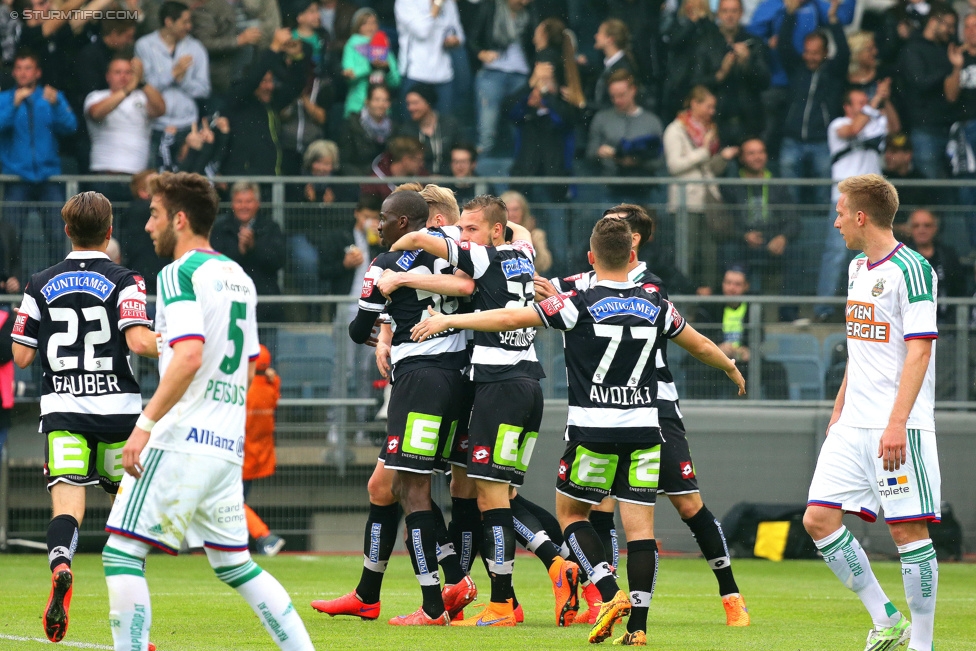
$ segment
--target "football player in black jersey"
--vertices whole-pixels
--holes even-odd
[[[719,522],[703,503],[678,402],[678,396],[668,364],[666,344],[663,344],[658,362],[658,408],[663,437],[659,491],[665,493],[683,521],[690,529],[706,561],[716,577],[726,616],[728,626],[749,626],[750,616],[733,574],[727,544]],[[621,218],[630,225],[633,235],[635,253],[639,254],[641,247],[653,239],[655,224],[644,208],[633,204],[621,204],[605,211],[603,216]],[[613,517],[615,502],[609,498],[591,511],[590,519],[600,535],[613,567],[617,564],[617,551]],[[590,271],[563,279],[546,280],[537,277],[535,282],[537,299],[544,299],[566,289],[591,287],[595,282],[595,273]],[[668,298],[668,294],[661,279],[649,271],[645,263],[636,259],[629,264],[628,276],[633,281]],[[590,583],[583,590],[590,607],[589,611],[578,616],[577,621],[583,622],[594,619],[599,609],[593,606],[600,601],[599,591]]]
[[[662,437],[657,412],[657,372],[652,364],[663,340],[671,338],[699,360],[724,371],[744,395],[746,383],[732,361],[715,344],[689,327],[671,303],[628,278],[628,268],[634,259],[632,232],[625,221],[606,217],[595,225],[588,253],[598,278],[595,286],[557,295],[530,307],[511,308],[464,315],[436,315],[415,325],[413,335],[419,341],[450,328],[467,328],[482,332],[544,326],[563,329],[569,385],[569,414],[566,433],[568,445],[559,465],[557,487],[557,512],[567,543],[580,565],[600,591],[603,603],[588,637],[591,643],[610,638],[616,617],[631,614],[626,634],[614,642],[623,645],[646,646],[646,619],[657,572],[657,548],[653,530],[653,510],[659,481]],[[591,508],[609,495],[618,498],[628,542],[628,570],[630,596],[619,590],[606,558],[601,541],[587,518]]]
[[[142,410],[141,394],[128,362],[129,352],[152,358],[158,358],[157,339],[146,312],[146,288],[142,276],[111,262],[106,252],[112,233],[112,205],[102,194],[86,191],[69,199],[61,211],[73,250],[64,261],[33,275],[27,285],[12,334],[14,362],[21,368],[29,367],[40,349],[43,375],[41,406],[41,430],[45,435],[45,472],[54,512],[46,534],[53,585],[44,616],[44,629],[49,640],[59,642],[66,634],[73,581],[70,564],[78,542],[78,530],[85,512],[86,486],[97,484],[114,497],[123,474],[121,451]]]
[[[515,619],[511,583],[514,564],[515,532],[509,490],[522,484],[541,422],[543,401],[539,380],[544,374],[536,356],[533,344],[535,333],[533,329],[520,328],[496,333],[475,333],[470,375],[475,384],[475,395],[468,435],[467,476],[474,479],[483,523],[481,554],[487,558],[492,585],[490,601],[484,612],[458,623],[467,626],[515,626]],[[495,197],[483,195],[465,205],[461,218],[461,243],[418,233],[407,234],[393,246],[394,250],[410,251],[420,249],[448,261],[476,281],[473,309],[484,310],[512,305],[525,306],[533,298],[534,254],[528,232],[517,224],[508,225],[505,204]],[[506,244],[506,227],[513,229],[512,244]]]

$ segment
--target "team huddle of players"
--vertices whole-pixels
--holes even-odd
[[[407,547],[423,597],[418,611],[388,620],[392,626],[514,626],[524,618],[512,586],[516,541],[543,561],[553,585],[556,625],[588,624],[591,644],[611,638],[616,621],[630,616],[616,645],[645,646],[648,611],[659,565],[652,512],[659,492],[666,494],[692,532],[718,583],[729,626],[749,626],[749,614],[735,581],[721,528],[700,497],[666,351],[668,339],[727,375],[743,395],[746,384],[732,360],[688,325],[636,253],[653,236],[653,222],[642,208],[630,204],[611,207],[592,229],[588,255],[593,271],[549,281],[536,275],[529,232],[506,219],[506,206],[494,196],[477,196],[460,211],[452,193],[434,185],[395,191],[382,205],[381,237],[390,250],[371,262],[349,334],[358,344],[374,340],[378,367],[392,378],[387,440],[368,485],[370,499],[360,583],[351,594],[311,605],[323,613],[378,619],[382,579],[395,543],[401,510],[405,513]],[[42,622],[49,640],[59,643],[66,634],[74,578],[71,570],[88,484],[117,495],[106,528],[110,535],[102,556],[110,602],[110,623],[116,651],[147,651],[152,617],[144,564],[151,546],[175,555],[183,543],[204,548],[217,577],[246,599],[275,643],[285,651],[310,651],[314,646],[285,589],[249,557],[241,481],[245,404],[224,396],[245,393],[255,373],[258,351],[255,286],[243,269],[208,245],[219,199],[208,180],[198,175],[165,173],[153,180],[148,231],[159,256],[175,260],[161,271],[154,333],[146,308],[145,282],[107,259],[113,213],[106,197],[90,191],[70,198],[62,212],[73,250],[64,261],[31,277],[13,328],[13,360],[25,368],[39,355],[44,371],[40,428],[46,437],[45,468],[54,514],[47,532],[52,589]],[[834,575],[858,595],[873,621],[864,650],[883,651],[908,643],[910,651],[931,651],[939,568],[926,523],[940,519],[940,478],[933,421],[937,278],[926,260],[897,243],[890,228],[899,203],[893,186],[876,174],[841,181],[835,224],[850,249],[864,251],[849,264],[848,365],[813,479],[804,524]],[[557,466],[555,517],[519,494],[542,421],[541,368],[532,343],[539,327],[563,331],[569,400],[565,449]],[[846,511],[873,522],[881,508],[899,550],[911,622],[891,604],[871,570],[869,559],[840,519]],[[145,408],[127,360],[129,352],[160,359],[160,384]],[[451,471],[451,524],[430,499],[432,474]],[[479,593],[469,571],[479,553],[490,578],[490,597],[481,611],[463,617]],[[627,536],[627,592],[617,584],[616,506]],[[588,608],[580,613],[580,585]]]
[[[459,210],[452,193],[436,186],[407,184],[383,202],[380,219],[381,242],[390,249],[373,260],[364,279],[358,314],[349,327],[350,338],[361,344],[370,341],[378,315],[386,314],[391,324],[378,334],[377,357],[390,356],[392,387],[388,413],[388,438],[369,484],[371,507],[364,534],[364,565],[359,586],[345,597],[311,604],[322,613],[378,618],[382,577],[396,539],[400,507],[405,515],[407,548],[422,591],[422,606],[416,612],[388,620],[393,625],[515,626],[524,617],[512,587],[516,540],[542,561],[553,584],[556,624],[590,624],[589,641],[596,643],[611,637],[614,623],[629,614],[626,633],[615,644],[645,646],[647,615],[655,584],[658,557],[653,528],[653,509],[658,492],[667,493],[695,536],[718,580],[729,626],[748,626],[750,617],[734,579],[725,542],[717,521],[701,502],[666,355],[669,338],[702,361],[725,371],[744,394],[744,380],[730,359],[683,320],[658,280],[637,259],[637,250],[652,237],[653,221],[640,206],[622,205],[609,209],[595,225],[589,242],[592,271],[569,278],[546,280],[535,275],[530,234],[518,224],[507,224],[505,204],[493,196],[478,196]],[[566,447],[558,466],[556,518],[518,494],[542,423],[543,401],[539,380],[545,376],[532,344],[538,327],[563,330],[569,395]],[[465,618],[462,612],[479,593],[469,573],[476,554],[480,552],[490,579],[490,596],[483,609]],[[432,474],[446,471],[451,472],[452,520],[448,527],[430,496]],[[614,528],[615,502],[626,532],[629,592],[620,590],[614,570],[619,561]],[[578,591],[581,582],[588,609],[580,614]]]

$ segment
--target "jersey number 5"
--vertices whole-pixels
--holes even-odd
[[[594,324],[593,326],[595,337],[610,338],[606,351],[601,359],[592,379],[592,384],[603,384],[623,337],[625,326]],[[637,386],[647,364],[657,336],[657,329],[652,327],[629,327],[631,339],[646,341],[637,359],[635,367],[626,384],[628,386]]]
[[[79,368],[78,355],[66,356],[59,356],[59,347],[72,347],[78,342],[79,324],[78,311],[70,308],[49,308],[50,320],[67,324],[67,331],[53,334],[49,337],[47,351],[48,361],[53,372],[72,370]],[[83,367],[85,371],[94,372],[113,371],[113,357],[95,357],[94,346],[106,343],[111,339],[110,325],[106,309],[102,306],[94,306],[81,309],[81,314],[87,322],[98,322],[98,328],[87,333],[84,337]]]
[[[229,327],[228,330],[228,341],[234,348],[231,354],[224,357],[219,367],[222,372],[228,375],[232,374],[239,368],[244,348],[244,332],[239,322],[246,320],[246,303],[236,301],[231,303]]]

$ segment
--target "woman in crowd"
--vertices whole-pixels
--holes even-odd
[[[395,125],[389,115],[391,106],[391,91],[384,85],[371,85],[368,90],[366,103],[358,113],[348,116],[340,135],[339,145],[346,175],[353,176],[367,176],[371,174],[372,163],[383,151],[387,141],[393,133]]]
[[[674,178],[694,180],[713,179],[723,173],[729,161],[737,156],[739,147],[721,146],[714,118],[716,103],[716,97],[704,86],[694,86],[685,102],[685,108],[665,130],[663,137],[664,152],[668,171]],[[679,213],[682,203],[681,194],[684,193],[689,248],[688,255],[695,267],[692,271],[693,279],[701,285],[709,285],[715,279],[703,277],[705,270],[716,270],[716,238],[721,238],[726,227],[719,188],[714,183],[692,183],[684,185],[673,184],[669,188],[668,212],[677,220],[686,216]]]
[[[536,272],[542,275],[552,267],[552,256],[547,244],[546,232],[536,227],[536,219],[531,213],[529,205],[524,195],[514,190],[510,190],[502,194],[500,198],[506,204],[508,221],[514,223],[522,225],[530,232],[534,249],[536,253],[534,261]]]

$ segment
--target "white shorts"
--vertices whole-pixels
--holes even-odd
[[[884,470],[878,451],[883,430],[856,428],[835,423],[831,429],[821,450],[809,491],[808,504],[839,509],[856,515],[869,522],[874,522],[877,518],[879,507],[883,507],[885,522],[890,523],[918,520],[940,522],[941,478],[934,431],[909,429],[907,433],[907,460],[897,471],[889,472]]]
[[[140,455],[144,471],[139,480],[126,473],[123,479],[106,525],[106,531],[147,543],[173,555],[177,554],[185,537],[190,547],[205,547],[225,551],[247,551],[248,536],[244,507],[241,465],[210,456],[148,448]]]

